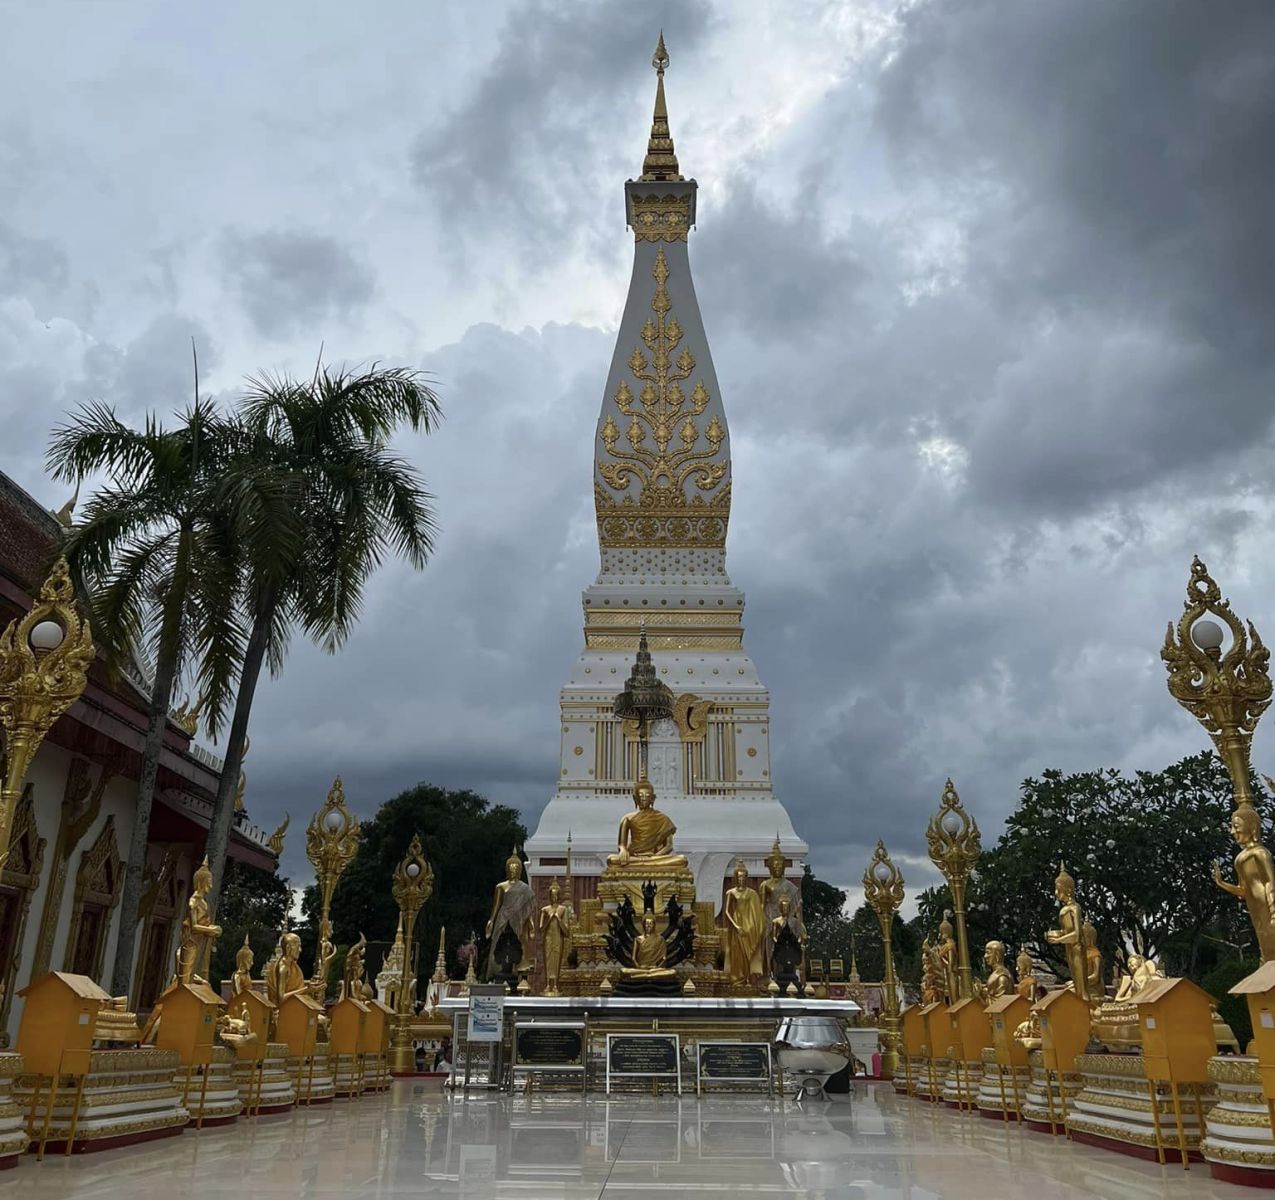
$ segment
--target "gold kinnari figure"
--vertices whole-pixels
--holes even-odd
[[[365,935],[361,933],[358,941],[349,947],[344,964],[340,995],[341,999],[351,998],[362,1001],[371,997],[371,990],[364,980],[364,956],[367,943]]]
[[[985,945],[984,962],[989,972],[984,991],[985,999],[990,1001],[1012,993],[1015,986],[1013,977],[1004,962],[1005,952],[1004,943],[998,940],[992,940]]]
[[[212,886],[212,875],[206,855],[193,877],[193,890],[187,905],[187,912],[182,922],[176,969],[177,977],[182,983],[205,982],[212,945],[222,932],[221,926],[213,923],[206,897]]]
[[[561,901],[561,887],[556,877],[549,887],[549,903],[541,908],[539,924],[544,956],[546,978],[545,993],[548,997],[559,995],[558,988],[560,974],[570,934],[570,911],[567,905]]]
[[[676,827],[670,818],[655,807],[655,789],[648,779],[640,778],[633,790],[634,810],[623,816],[619,827],[616,853],[607,857],[607,865],[623,867],[631,864],[639,866],[687,868],[689,862],[683,855],[673,852],[672,845]]]
[[[641,932],[634,941],[632,956],[634,966],[621,968],[621,973],[627,977],[643,979],[661,979],[675,977],[675,970],[666,966],[667,944],[662,936],[657,932],[654,912],[646,911],[642,917]]]
[[[726,936],[725,967],[728,978],[735,983],[746,983],[762,973],[761,946],[765,931],[763,911],[758,893],[748,886],[748,869],[742,859],[737,861],[734,873],[735,884],[726,894],[723,910]]]
[[[1245,902],[1258,940],[1262,962],[1275,961],[1275,863],[1270,852],[1260,839],[1260,817],[1255,807],[1243,804],[1232,813],[1231,832],[1240,849],[1234,861],[1237,884],[1223,880],[1218,864],[1214,864],[1214,882],[1222,889]]]
[[[521,973],[531,969],[530,953],[535,936],[535,910],[534,895],[530,887],[522,878],[522,861],[515,848],[506,862],[507,878],[497,884],[493,894],[493,906],[486,928],[486,935],[489,940],[489,950],[487,962],[487,977],[491,978],[496,969],[495,951],[500,937],[506,928],[511,928],[520,941],[522,954],[516,970]]]
[[[1073,990],[1081,999],[1088,1000],[1086,955],[1083,943],[1083,915],[1075,896],[1075,880],[1060,863],[1060,870],[1055,882],[1055,895],[1060,907],[1058,928],[1045,931],[1045,938],[1050,944],[1063,946],[1073,983]]]

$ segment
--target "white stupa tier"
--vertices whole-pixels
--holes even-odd
[[[626,218],[635,235],[634,269],[597,426],[594,487],[601,560],[599,576],[583,594],[585,648],[561,694],[561,761],[556,790],[527,846],[530,876],[539,894],[566,872],[569,836],[575,900],[592,896],[607,854],[614,852],[620,818],[631,808],[638,753],[636,731],[614,716],[612,706],[630,671],[643,622],[658,673],[676,696],[676,720],[657,723],[651,734],[648,770],[660,807],[676,824],[675,848],[689,858],[699,898],[720,904],[724,882],[741,856],[756,879],[768,875],[765,861],[777,836],[794,880],[799,880],[807,850],[772,788],[768,694],[742,645],[744,598],[725,572],[725,548],[731,493],[728,425],[691,277],[687,241],[695,216],[696,183],[681,177],[668,126],[662,78],[667,60],[662,39],[655,59],[658,75],[654,122],[642,176],[626,183]]]

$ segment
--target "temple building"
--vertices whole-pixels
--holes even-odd
[[[767,878],[766,860],[778,838],[790,878],[799,883],[807,849],[773,790],[769,728],[769,696],[743,646],[744,596],[727,575],[725,555],[732,485],[728,423],[693,285],[687,240],[696,218],[696,182],[681,175],[666,110],[663,75],[667,60],[662,38],[656,55],[657,87],[653,124],[641,175],[625,184],[626,220],[636,239],[633,272],[596,429],[594,491],[601,564],[596,581],[583,593],[584,649],[561,693],[561,757],[556,789],[526,847],[529,877],[542,904],[552,878],[571,873],[573,903],[592,898],[623,814],[631,809],[638,757],[637,731],[612,713],[615,696],[623,688],[644,628],[659,675],[676,696],[675,719],[657,722],[651,733],[648,769],[659,807],[676,822],[675,848],[688,857],[699,897],[720,904],[736,859],[742,856],[754,881]]]
[[[118,910],[131,834],[146,726],[149,683],[143,662],[112,680],[100,659],[91,667],[86,691],[52,727],[31,764],[15,815],[9,854],[0,875],[0,1046],[8,1045],[17,1031],[23,1001],[16,992],[52,969],[87,975],[108,989],[119,929]],[[172,975],[176,938],[194,870],[202,858],[221,767],[220,761],[194,742],[195,722],[188,709],[172,715],[167,726],[149,829],[146,883],[136,929],[135,968],[128,992],[132,1008],[147,1010]],[[70,504],[56,517],[0,472],[0,629],[29,610],[71,517]],[[238,814],[231,836],[229,857],[272,872],[277,864],[277,842]]]

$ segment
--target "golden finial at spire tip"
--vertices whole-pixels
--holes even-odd
[[[652,57],[652,65],[661,77],[669,64],[670,60],[665,44],[662,29],[659,35],[657,46]]]

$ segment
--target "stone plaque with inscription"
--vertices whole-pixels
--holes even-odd
[[[680,1040],[677,1034],[651,1033],[647,1034],[607,1034],[607,1087],[612,1077],[676,1078],[679,1092],[681,1088],[680,1055]]]

